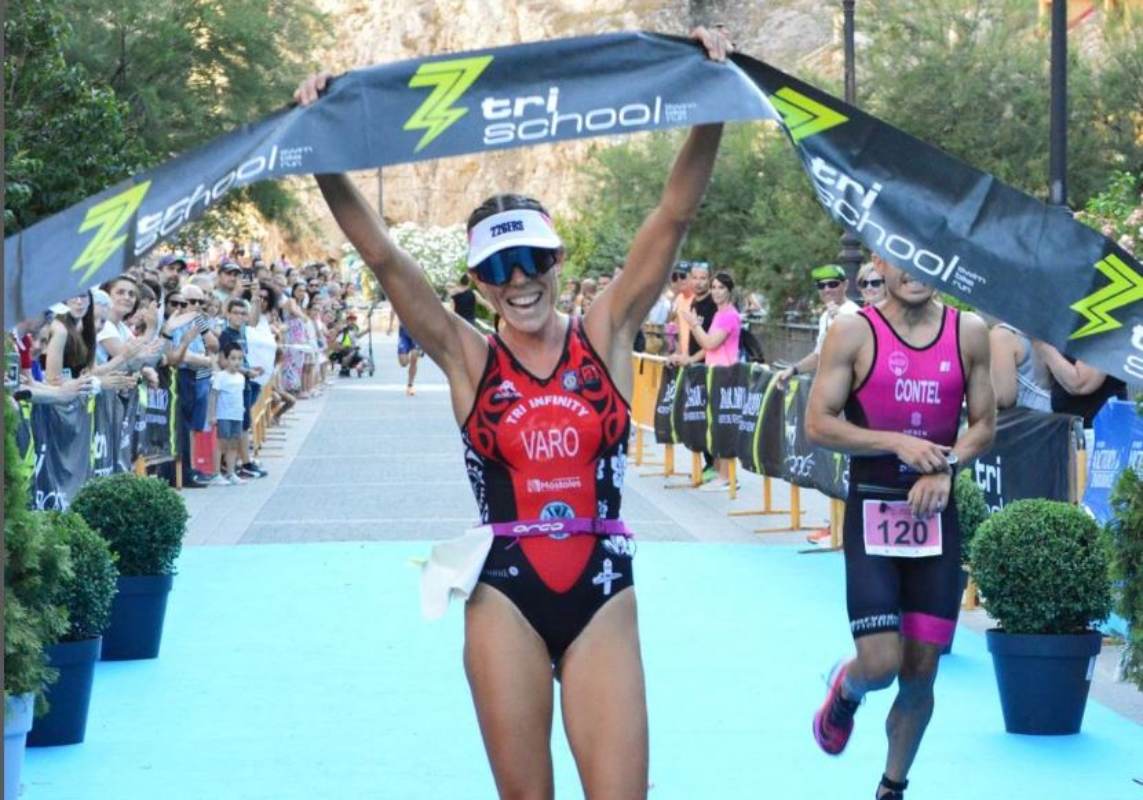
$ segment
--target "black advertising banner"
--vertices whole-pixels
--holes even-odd
[[[666,364],[663,369],[657,395],[654,416],[654,430],[656,444],[672,444],[677,442],[673,424],[673,410],[679,383],[680,370],[676,365]]]
[[[708,368],[702,364],[691,364],[684,369],[679,380],[673,412],[674,429],[679,441],[692,451],[699,452],[706,450],[708,443]]]
[[[86,401],[76,400],[66,405],[32,405],[31,423],[35,454],[35,467],[33,475],[32,506],[39,510],[66,510],[76,493],[91,475],[91,415]]]
[[[1073,220],[1067,210],[1046,204],[873,117],[752,58],[734,58],[780,114],[820,202],[833,219],[856,234],[867,247],[900,268],[971,305],[996,316],[1074,356],[1130,381],[1143,379],[1143,269],[1133,257],[1101,234]]]
[[[91,451],[91,468],[93,476],[103,476],[121,472],[130,472],[133,468],[135,433],[135,421],[139,395],[133,390],[124,397],[119,392],[103,391],[93,399],[93,413]]]
[[[772,477],[784,478],[786,473],[785,452],[784,406],[785,400],[795,380],[788,381],[786,390],[780,388],[776,380],[771,380],[763,395],[753,446],[753,458],[761,474]]]
[[[137,419],[136,431],[138,439],[138,454],[147,457],[172,456],[171,415],[172,415],[171,390],[160,386],[141,389],[142,394]]]
[[[1069,443],[1072,436],[1082,435],[1076,428],[1080,418],[1062,414],[1050,414],[1022,408],[1012,408],[999,412],[993,447],[965,468],[972,470],[976,482],[984,492],[986,502],[993,512],[1018,499],[1035,498],[1069,501]]]
[[[759,427],[758,423],[765,396],[772,382],[773,374],[768,368],[758,364],[749,364],[745,377],[745,395],[739,420],[736,444],[736,455],[743,469],[749,472],[758,473],[762,471],[755,456]]]
[[[743,363],[739,363],[729,366],[711,367],[709,371],[708,390],[711,408],[709,436],[710,452],[715,458],[735,458],[737,454],[737,439],[744,406],[746,401],[749,366]]]
[[[698,405],[707,401],[701,366],[689,367],[678,391],[675,413],[681,442],[693,451],[699,451],[705,441],[705,420],[720,417],[719,402],[724,398],[742,398],[733,449],[714,453],[720,457],[737,457],[744,470],[777,478],[843,500],[848,494],[849,457],[810,443],[805,435],[804,420],[812,380],[792,378],[784,391],[778,388],[770,370],[758,365],[739,365],[729,368],[711,368],[709,402],[705,410]],[[1069,500],[1069,457],[1071,437],[1076,436],[1077,417],[1013,408],[999,413],[994,447],[967,466],[984,492],[989,506],[996,510],[1015,500],[1029,498]],[[716,448],[723,440],[718,423],[712,428]]]
[[[646,33],[624,33],[564,39],[412,60],[353,71],[337,78],[323,98],[308,108],[288,108],[232,132],[40,222],[5,241],[5,316],[11,320],[33,317],[52,304],[119,273],[236,187],[285,175],[338,172],[587,137],[631,133],[710,122],[753,119],[781,120],[827,213],[891,263],[1073,355],[1129,381],[1143,378],[1143,267],[1114,243],[1071,218],[1065,210],[1047,205],[858,110],[749,56],[735,53],[730,64],[714,64],[689,40]]]
[[[810,442],[806,436],[804,423],[812,381],[793,378],[783,400],[783,449],[785,472],[783,477],[786,481],[803,487],[814,488],[831,497],[845,498],[848,488],[848,458],[844,454],[821,447]]]

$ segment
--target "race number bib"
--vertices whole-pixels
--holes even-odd
[[[866,553],[870,555],[912,558],[938,556],[942,553],[942,522],[940,514],[924,519],[915,517],[907,501],[888,501],[867,499],[863,503],[864,541]]]

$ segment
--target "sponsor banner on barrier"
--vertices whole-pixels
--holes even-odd
[[[748,376],[751,368],[744,362],[727,367],[710,369],[708,377],[708,389],[710,400],[709,452],[716,458],[735,458],[737,453],[737,442],[741,420],[748,390]]]
[[[709,419],[707,374],[709,369],[703,364],[691,364],[684,369],[679,380],[673,412],[673,424],[678,440],[692,451],[701,452],[708,448],[708,423]]]
[[[733,453],[725,457],[737,457],[745,470],[820,491],[829,496],[843,500],[848,494],[849,460],[846,455],[810,443],[805,434],[804,421],[812,380],[798,377],[791,378],[785,390],[779,389],[770,371],[764,367],[740,365],[733,367],[713,367],[709,385],[734,391],[732,384],[739,381],[743,401]],[[1034,497],[1061,500],[1070,499],[1069,467],[1071,437],[1076,436],[1077,418],[1069,415],[1044,413],[1018,408],[999,412],[994,447],[966,466],[984,491],[987,504],[995,511],[1014,500]],[[1129,447],[1131,455],[1122,456],[1143,468],[1143,433]],[[683,410],[697,420],[706,416],[694,405],[700,398],[695,393],[689,406],[681,400],[676,404],[676,414]],[[681,440],[690,450],[699,451],[700,433],[694,432]],[[1137,426],[1143,430],[1143,420],[1138,420]]]
[[[1070,437],[1077,434],[1076,427],[1080,419],[1069,415],[1039,412],[1024,408],[1012,408],[999,412],[993,446],[964,468],[972,470],[974,478],[984,493],[986,503],[994,513],[1015,500],[1034,498],[1068,501],[1071,496],[1069,476]]]
[[[1121,473],[1126,469],[1132,469],[1143,476],[1143,422],[1134,403],[1116,400],[1110,400],[1093,419],[1094,444],[1088,458],[1088,471],[1082,505],[1102,523],[1108,523],[1112,517],[1111,495]]]
[[[667,364],[663,368],[656,398],[654,414],[654,431],[656,444],[672,444],[678,442],[673,423],[673,410],[678,389],[680,384],[679,379],[681,372],[677,365]]]
[[[749,472],[760,473],[761,469],[755,457],[755,443],[760,430],[759,419],[765,397],[774,375],[768,368],[757,364],[749,364],[745,374],[745,394],[738,424],[735,453],[743,469]]]
[[[38,510],[66,510],[77,492],[92,474],[92,418],[88,401],[75,400],[66,405],[48,404],[34,404],[31,411],[31,424],[35,455],[35,466],[32,481],[32,506]]]
[[[710,62],[693,41],[654,34],[622,33],[548,41],[406,61],[353,71],[335,79],[323,98],[309,107],[283,109],[94,196],[5,240],[5,316],[11,320],[32,317],[50,305],[115,275],[239,186],[287,175],[346,171],[526,145],[732,120],[773,119],[783,125],[826,212],[890,262],[1074,356],[1127,380],[1143,380],[1143,269],[1131,255],[1060,208],[1050,206],[744,53],[733,55],[729,66]]]
[[[135,452],[136,436],[136,415],[139,397],[137,392],[131,391],[125,397],[118,392],[104,391],[92,399],[92,421],[91,468],[93,477],[132,471]]]
[[[168,456],[173,455],[171,429],[173,403],[171,389],[160,387],[141,387],[140,402],[136,424],[136,430],[139,454],[147,457]]]
[[[795,378],[790,379],[783,401],[782,424],[782,446],[783,479],[790,483],[809,488],[814,488],[831,497],[844,498],[848,491],[848,456],[813,444],[806,437],[804,422],[812,380]]]

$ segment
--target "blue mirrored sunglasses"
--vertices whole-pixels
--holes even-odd
[[[527,246],[513,246],[494,253],[470,269],[482,282],[498,286],[504,285],[510,282],[514,270],[519,267],[526,277],[535,277],[546,273],[557,263],[559,251],[550,249]]]

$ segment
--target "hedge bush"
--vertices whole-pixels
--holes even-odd
[[[71,510],[78,514],[107,541],[118,558],[118,569],[122,576],[164,575],[174,573],[174,563],[180,552],[187,521],[187,512],[183,500],[176,491],[158,479],[122,473],[94,479],[85,484],[73,500]]]
[[[1121,587],[1117,600],[1117,610],[1128,622],[1130,628],[1125,663],[1127,677],[1143,690],[1143,477],[1133,469],[1125,469],[1118,478],[1111,500],[1114,516],[1108,527],[1114,550],[1113,561],[1115,578],[1120,582]]]
[[[68,548],[72,567],[71,577],[57,585],[54,602],[67,610],[69,628],[63,639],[67,641],[79,641],[99,636],[110,622],[111,606],[117,590],[118,571],[115,566],[115,558],[106,540],[90,528],[81,516],[73,512],[50,512],[47,519],[52,538]]]
[[[1104,620],[1111,611],[1111,597],[1108,548],[1097,523],[1078,507],[1063,502],[1033,499],[1016,501],[988,518],[979,528],[971,549],[972,573],[980,589],[984,606],[1005,632],[1024,634],[1068,634],[1087,631],[1092,623]]]
[[[5,697],[33,692],[41,701],[43,688],[56,679],[56,671],[48,668],[44,655],[45,646],[55,643],[67,630],[65,610],[52,602],[56,586],[71,575],[67,548],[53,541],[48,534],[43,515],[28,510],[28,467],[20,457],[15,440],[17,424],[16,414],[5,395],[0,401],[5,404],[4,517],[4,624],[4,683]]]
[[[961,537],[961,561],[964,565],[969,562],[972,542],[981,524],[988,518],[990,511],[985,499],[984,492],[976,482],[971,470],[966,469],[959,472],[955,480],[953,489],[955,506],[957,510]]]

